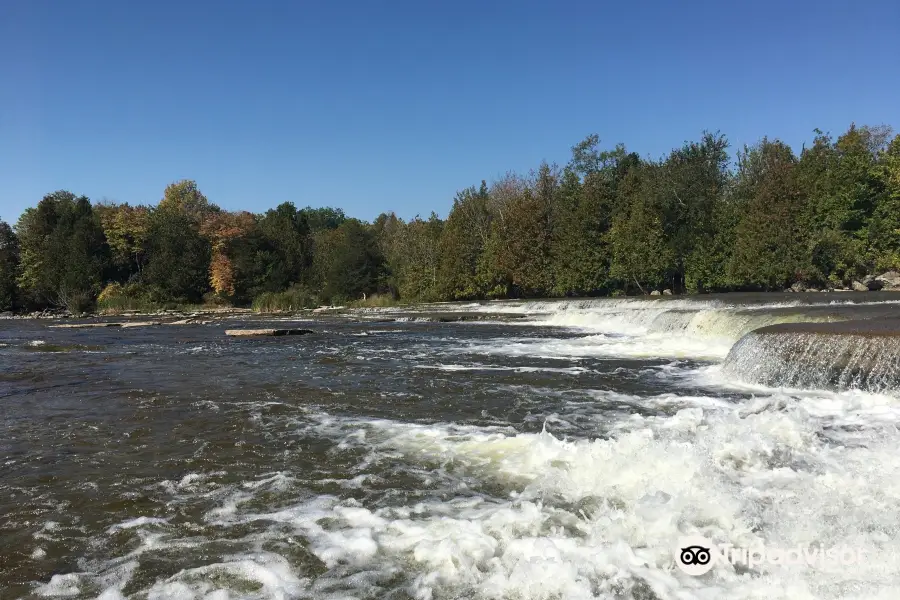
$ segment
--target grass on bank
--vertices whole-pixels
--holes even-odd
[[[290,312],[315,308],[325,305],[345,306],[353,308],[398,306],[406,303],[400,302],[389,294],[373,294],[363,299],[348,301],[343,301],[338,298],[332,298],[330,303],[323,300],[316,294],[305,288],[298,286],[282,292],[268,292],[261,294],[254,299],[251,307],[254,312],[261,313]]]
[[[314,308],[318,306],[317,297],[307,289],[300,286],[294,286],[282,292],[265,292],[257,296],[252,302],[251,309],[255,312],[261,313],[278,312],[287,312],[296,311],[308,308]]]
[[[97,298],[96,306],[98,314],[107,315],[112,315],[130,312],[148,313],[166,311],[194,312],[207,309],[222,307],[221,303],[211,299],[203,304],[185,303],[174,301],[154,301],[152,292],[142,285],[135,283],[122,285],[117,283],[112,283],[105,287]]]
[[[220,298],[209,296],[203,304],[189,304],[172,301],[159,301],[155,299],[152,290],[138,283],[125,284],[111,283],[98,296],[96,304],[97,312],[101,314],[112,315],[132,312],[149,313],[166,310],[192,312],[227,307]],[[251,305],[251,310],[257,313],[295,312],[306,309],[313,309],[328,303],[323,301],[318,294],[306,287],[297,285],[281,292],[265,292],[255,297]],[[399,301],[391,294],[373,294],[363,299],[343,302],[336,298],[332,298],[332,304],[355,308],[400,306],[408,303]]]
[[[347,306],[356,308],[369,307],[390,307],[404,305],[409,303],[399,301],[390,294],[373,294],[364,298],[346,303]]]

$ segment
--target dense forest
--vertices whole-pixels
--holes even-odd
[[[192,180],[169,184],[157,206],[92,202],[65,190],[51,193],[23,213],[14,227],[0,221],[0,311],[61,307],[77,313],[95,309],[144,309],[182,304],[252,305],[259,309],[298,308],[371,298],[409,301],[637,294],[668,288],[680,294],[738,290],[780,290],[798,282],[816,287],[843,287],[868,273],[900,268],[900,139],[886,127],[853,127],[835,139],[819,130],[798,156],[785,143],[765,138],[730,157],[725,136],[707,133],[657,160],[643,158],[620,145],[604,150],[594,135],[573,147],[570,162],[562,167],[545,163],[527,175],[512,174],[458,192],[446,221],[436,215],[404,221],[391,212],[367,224],[332,208],[297,208],[288,201],[262,214],[224,211],[206,198]]]

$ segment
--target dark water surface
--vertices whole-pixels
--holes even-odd
[[[896,548],[900,536],[899,404],[892,390],[770,388],[720,369],[732,345],[752,328],[780,322],[883,317],[896,313],[895,297],[870,295],[878,304],[848,307],[842,294],[812,307],[779,297],[658,303],[613,301],[442,306],[439,311],[479,314],[488,321],[426,322],[436,310],[370,312],[307,320],[223,319],[207,325],[166,325],[140,328],[56,329],[48,321],[0,320],[0,598],[52,596],[122,598],[889,598],[900,585]],[[674,570],[669,547],[681,533],[696,532],[730,542],[857,544],[872,558],[867,564],[834,570],[763,568],[744,573],[724,567],[698,579]],[[262,339],[227,338],[223,330],[243,326],[308,327],[313,335]]]

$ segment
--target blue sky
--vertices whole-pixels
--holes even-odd
[[[620,141],[644,156],[656,157],[707,129],[725,132],[735,148],[769,134],[799,148],[816,127],[839,133],[851,123],[900,125],[900,1],[878,0],[862,3],[820,1],[696,2],[386,2],[212,1],[4,0],[0,8],[0,218],[11,222],[49,191],[65,189],[97,199],[156,204],[167,182],[193,178],[210,200],[228,209],[264,210],[285,201],[314,206],[332,205],[365,220],[392,209],[405,218],[435,210],[444,217],[457,190],[511,170],[527,171],[545,160],[566,163],[571,146],[595,131],[609,147]]]

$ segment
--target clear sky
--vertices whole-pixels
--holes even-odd
[[[62,188],[97,199],[156,204],[167,182],[193,178],[210,200],[228,209],[262,211],[288,200],[300,206],[340,206],[350,215],[369,220],[389,209],[406,218],[435,210],[444,217],[457,190],[511,170],[528,171],[544,160],[566,163],[571,146],[595,131],[608,146],[620,141],[644,156],[658,157],[705,129],[723,131],[736,147],[768,134],[799,148],[816,127],[839,134],[851,123],[900,125],[900,4],[897,0],[843,1],[692,1],[602,2],[378,1],[350,2],[255,1],[0,0],[0,218],[12,222],[46,193]]]

